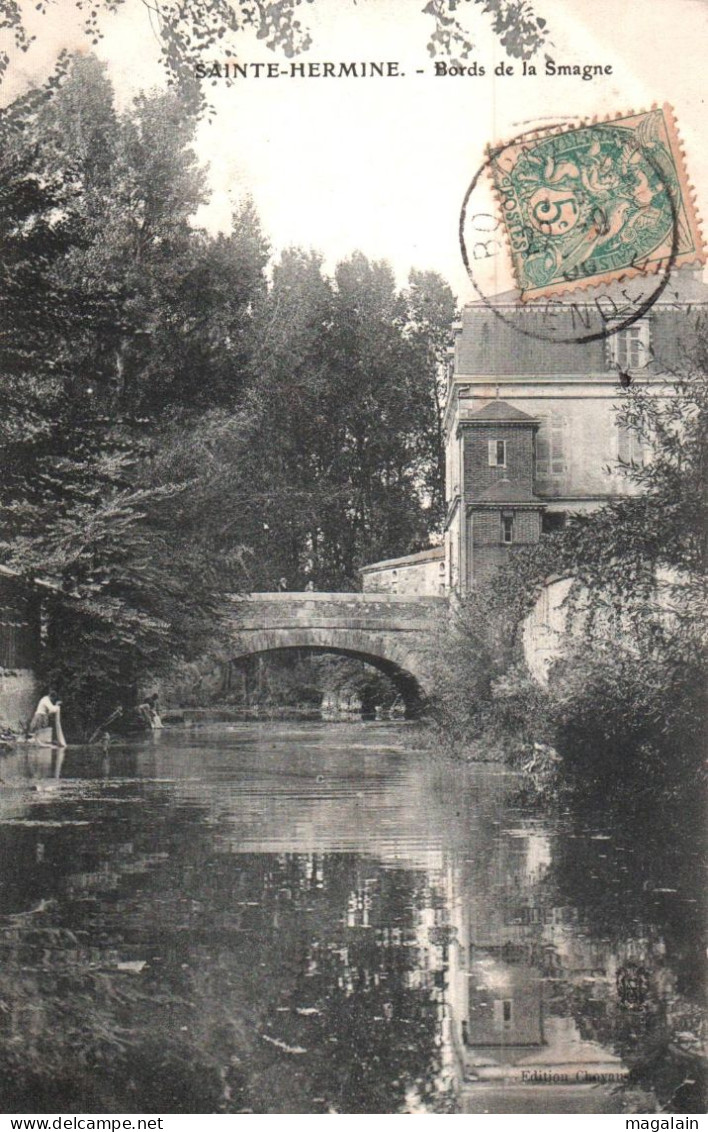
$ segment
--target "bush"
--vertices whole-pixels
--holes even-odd
[[[696,776],[703,776],[705,696],[704,668],[700,652],[691,658],[682,657],[672,641],[665,649],[651,648],[642,642],[622,643],[616,640],[578,641],[572,644],[551,672],[547,702],[548,717],[570,786],[580,782],[585,792],[593,786],[610,798],[619,791],[624,799],[637,799],[649,791],[657,804],[695,788]]]

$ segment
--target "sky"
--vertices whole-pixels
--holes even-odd
[[[295,244],[320,250],[329,266],[358,249],[371,258],[389,260],[402,284],[411,268],[440,271],[462,302],[476,298],[462,262],[458,236],[460,209],[466,189],[483,160],[486,145],[505,140],[535,124],[618,115],[668,101],[674,107],[700,212],[708,212],[708,147],[703,136],[705,112],[702,77],[708,6],[705,0],[534,0],[536,13],[546,19],[552,41],[547,51],[558,64],[609,64],[613,73],[587,81],[566,76],[494,76],[495,66],[510,61],[490,30],[489,20],[475,3],[461,4],[458,10],[475,43],[473,59],[486,69],[485,77],[436,77],[426,49],[431,20],[420,12],[425,0],[315,0],[299,10],[311,31],[314,43],[300,61],[397,61],[403,74],[396,78],[284,79],[243,79],[206,87],[216,115],[200,127],[197,145],[200,158],[209,164],[212,199],[197,219],[211,229],[228,228],[233,206],[246,194],[252,195],[274,252]],[[136,91],[163,83],[157,44],[140,0],[127,0],[119,13],[102,18],[103,39],[94,50],[107,64],[121,103],[126,103]],[[33,3],[26,5],[36,41],[25,55],[14,54],[1,94],[4,102],[49,73],[60,47],[87,50],[74,0],[56,0],[46,17],[36,14]],[[237,44],[239,62],[290,62],[244,37]],[[509,286],[503,257],[495,262],[495,290]],[[194,58],[211,64],[211,56]]]

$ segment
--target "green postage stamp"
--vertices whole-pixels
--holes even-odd
[[[654,274],[691,262],[704,262],[703,245],[681,147],[670,106],[641,113],[521,137],[489,150],[489,166],[508,239],[516,279],[523,300],[552,295],[643,274]]]

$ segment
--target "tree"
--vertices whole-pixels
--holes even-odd
[[[175,93],[141,97],[127,114],[117,116],[103,68],[93,59],[78,59],[54,97],[26,100],[2,119],[5,135],[6,190],[0,200],[0,233],[5,249],[4,330],[0,359],[5,374],[3,440],[8,469],[0,496],[4,561],[27,576],[43,576],[57,587],[46,669],[63,680],[64,699],[92,715],[107,696],[129,695],[140,678],[204,643],[207,626],[213,632],[223,559],[205,541],[209,523],[189,525],[201,479],[192,473],[167,480],[156,474],[170,463],[156,458],[168,445],[176,449],[171,468],[178,472],[180,441],[174,429],[193,429],[195,414],[236,401],[248,370],[250,310],[262,286],[266,249],[249,203],[235,215],[233,233],[212,240],[192,226],[192,216],[204,198],[203,177],[189,145],[196,121],[193,106]],[[181,508],[185,542],[175,554],[174,525]],[[72,632],[71,658],[63,651],[67,633]]]
[[[356,587],[358,568],[368,561],[400,554],[426,546],[440,519],[440,505],[431,503],[441,462],[440,437],[427,423],[437,395],[437,320],[420,312],[412,322],[408,297],[398,292],[389,265],[369,262],[360,252],[336,266],[333,279],[326,276],[318,255],[291,248],[274,267],[272,285],[258,312],[259,334],[248,404],[254,409],[250,468],[243,491],[242,540],[253,546],[256,575],[262,588],[275,585],[282,576],[293,589],[311,582],[318,590]],[[440,280],[425,278],[431,294],[440,301],[435,313],[454,303]],[[421,312],[426,304],[423,285],[413,292]]]
[[[418,549],[428,541],[421,492],[421,469],[416,439],[422,417],[416,354],[405,335],[406,313],[402,297],[397,294],[391,268],[385,263],[370,263],[361,253],[357,253],[337,266],[334,277],[336,292],[331,350],[338,376],[339,405],[345,419],[346,439],[341,457],[340,474],[351,487],[340,542],[344,568],[351,574],[367,562]]]
[[[451,329],[456,313],[456,303],[450,287],[438,273],[413,270],[409,277],[409,286],[404,298],[407,305],[408,334],[419,354],[420,379],[425,381],[428,405],[421,419],[420,437],[422,473],[436,525],[442,529],[445,515],[446,493],[445,481],[446,467],[444,423]]]
[[[274,266],[272,285],[258,312],[259,333],[254,362],[255,377],[247,399],[255,410],[249,471],[246,481],[249,490],[244,493],[243,518],[264,588],[275,587],[282,576],[292,588],[301,588],[310,577],[320,586],[325,573],[324,556],[329,517],[341,503],[336,467],[343,440],[341,413],[336,408],[335,374],[327,350],[333,314],[332,282],[323,274],[321,256],[296,249],[286,250]]]
[[[695,342],[685,371],[668,380],[664,388],[632,386],[624,396],[619,421],[651,444],[652,456],[646,464],[624,463],[624,472],[642,492],[613,502],[585,520],[575,522],[557,541],[557,561],[577,578],[571,617],[580,600],[586,607],[579,638],[570,638],[550,689],[554,724],[569,767],[592,780],[603,793],[619,774],[641,799],[647,790],[656,802],[688,801],[702,770],[706,693],[708,566],[706,532],[708,521],[708,372],[706,368],[706,323],[701,319],[695,327]]]

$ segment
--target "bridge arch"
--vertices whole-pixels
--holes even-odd
[[[418,715],[422,710],[427,696],[426,682],[418,657],[402,649],[374,648],[369,635],[363,640],[354,632],[332,634],[325,631],[298,629],[300,630],[274,631],[263,630],[249,633],[246,640],[234,641],[234,646],[230,653],[231,662],[237,662],[251,657],[288,652],[309,653],[315,655],[337,655],[364,662],[390,679],[403,701],[408,716]]]
[[[431,635],[448,609],[445,598],[368,592],[348,593],[297,592],[293,593],[256,593],[231,597],[230,602],[230,656],[233,661],[255,655],[294,650],[336,654],[362,660],[389,677],[400,692],[410,714],[419,711],[431,691],[430,654]]]

